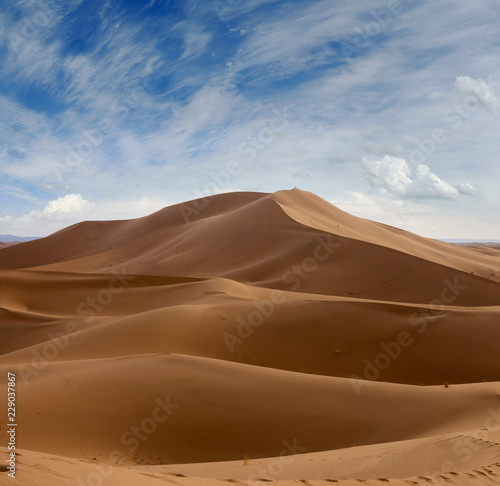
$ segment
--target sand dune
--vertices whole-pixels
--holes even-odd
[[[166,275],[197,277],[223,277],[260,286],[305,292],[407,302],[429,302],[441,295],[444,280],[458,281],[470,290],[455,297],[454,304],[471,306],[500,304],[500,259],[456,246],[418,237],[405,232],[350,216],[316,197],[298,190],[270,195],[237,194],[220,202],[217,195],[196,220],[186,223],[182,218],[179,208],[168,208],[146,218],[124,222],[84,223],[69,228],[47,238],[7,249],[0,254],[0,268],[21,268],[36,267],[42,270],[102,273],[117,271],[133,274]],[[312,263],[315,253],[325,261]]]
[[[500,381],[500,366],[496,339],[500,306],[477,308],[406,304],[290,292],[281,292],[250,286],[225,279],[198,280],[164,277],[136,277],[99,312],[88,304],[109,281],[108,276],[70,276],[28,271],[9,271],[2,281],[11,291],[0,296],[0,305],[6,309],[3,324],[6,339],[2,344],[0,363],[23,364],[58,349],[52,361],[82,360],[169,352],[200,356],[300,372],[342,377],[358,376],[364,378],[411,384],[467,383],[484,381]],[[61,298],[57,315],[49,312],[50,294]],[[75,328],[71,338],[63,337],[68,324]],[[26,279],[25,292],[13,297]],[[407,335],[403,347],[399,342],[401,332]],[[389,366],[385,367],[387,359],[380,355],[390,356]],[[277,294],[281,300],[272,303]]]
[[[93,360],[49,363],[38,376],[20,389],[23,397],[22,410],[24,428],[19,447],[76,457],[108,456],[114,450],[120,450],[126,462],[145,461],[155,464],[165,463],[214,461],[242,459],[246,453],[251,457],[277,456],[283,448],[282,442],[296,440],[302,451],[319,451],[422,437],[482,427],[498,407],[499,397],[497,384],[457,385],[448,388],[408,386],[374,382],[364,386],[347,379],[312,375],[176,354],[158,354]],[[141,441],[124,432],[152,416],[158,406],[162,418],[169,416]],[[80,438],[68,444],[68,435]],[[84,421],[81,416],[93,417]]]
[[[273,194],[245,193],[225,194],[166,208],[143,219],[79,223],[49,237],[0,249],[0,389],[5,390],[8,371],[17,373],[18,473],[23,485],[91,484],[89,477],[110,484],[218,484],[222,481],[255,484],[251,478],[287,485],[293,483],[315,484],[500,484],[500,363],[497,344],[500,309],[500,258],[495,248],[469,248],[426,239],[395,228],[351,216],[308,192],[293,190]],[[2,434],[7,424],[6,400],[1,402],[0,423]],[[12,481],[1,467],[5,449],[0,449],[0,485]]]
[[[300,483],[315,486],[321,486],[334,483],[343,486],[360,485],[377,486],[384,484],[396,486],[419,485],[494,485],[500,482],[500,464],[498,454],[498,442],[489,443],[477,438],[478,431],[473,431],[471,435],[455,435],[393,443],[382,446],[365,446],[334,451],[296,455],[244,461],[221,462],[167,466],[119,466],[94,459],[76,459],[44,453],[21,450],[18,459],[20,467],[19,478],[24,486],[55,486],[79,483],[76,477],[84,484],[101,483],[115,486],[130,485],[160,486],[166,483],[189,486],[194,485],[213,486],[232,483],[251,486],[271,482],[279,486],[291,486]],[[462,452],[459,461],[450,451],[450,446]],[[443,472],[443,467],[450,463],[455,465],[455,471]],[[0,484],[11,484],[12,480],[4,479],[0,476]],[[0,462],[5,454],[0,447]],[[469,451],[474,451],[470,459],[466,458]]]

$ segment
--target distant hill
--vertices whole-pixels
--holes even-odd
[[[455,244],[463,244],[467,245],[474,244],[500,244],[500,240],[498,239],[443,239],[442,241]]]
[[[31,241],[38,239],[40,238],[36,237],[20,237],[12,235],[0,235],[0,249],[26,242]]]
[[[5,234],[0,234],[0,242],[6,243],[11,242],[16,242],[18,243],[30,241],[35,240],[40,238],[38,237],[23,237]]]
[[[15,245],[20,243],[18,242],[0,242],[0,249],[5,248],[9,246]]]
[[[466,247],[473,249],[478,250],[486,254],[495,255],[500,249],[500,243],[492,242],[471,242],[469,243],[455,243],[455,245]]]

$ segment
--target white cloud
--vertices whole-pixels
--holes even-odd
[[[474,79],[468,76],[458,76],[455,83],[455,87],[458,94],[465,98],[472,97],[469,103],[475,98],[476,102],[492,116],[497,117],[500,112],[500,99],[495,94],[494,90],[484,81],[480,79]]]
[[[386,156],[381,160],[371,161],[365,158],[362,161],[362,165],[365,170],[366,176],[373,185],[392,194],[403,196],[407,194],[407,189],[412,183],[410,176],[410,169],[405,160],[403,159],[390,156]]]
[[[363,158],[362,165],[365,171],[365,175],[374,188],[379,189],[382,193],[400,197],[430,199],[456,199],[459,195],[478,196],[479,189],[470,184],[461,184],[454,186],[442,179],[432,172],[428,166],[423,164],[418,165],[413,171],[404,159],[390,156],[386,156],[382,159],[373,161]]]
[[[481,191],[478,185],[476,184],[464,183],[460,183],[455,186],[459,193],[465,195],[472,196],[474,197],[481,196]]]
[[[433,173],[427,165],[421,164],[415,168],[415,178],[407,189],[407,195],[411,197],[432,198],[454,198],[458,195],[458,191],[454,186],[443,180]]]
[[[37,219],[48,220],[64,220],[75,215],[82,215],[94,206],[94,204],[86,200],[79,194],[69,194],[65,196],[49,202],[47,206],[41,211],[31,211],[30,216]]]
[[[16,218],[9,215],[0,217],[0,232],[18,236],[41,235],[46,235],[49,230],[50,233],[84,218],[94,206],[94,204],[86,200],[79,194],[69,194],[56,200],[49,201],[47,205],[41,210],[34,210],[29,213]]]

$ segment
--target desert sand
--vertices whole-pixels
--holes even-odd
[[[172,206],[144,218],[124,221],[83,222],[41,239],[0,249],[0,438],[0,484],[45,485],[198,485],[245,484],[310,485],[467,485],[500,484],[500,251],[494,247],[455,245],[421,237],[390,226],[352,216],[312,194],[297,189],[273,193],[229,193]],[[16,374],[16,479],[7,476],[7,373]]]

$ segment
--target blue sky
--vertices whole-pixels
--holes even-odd
[[[436,238],[500,239],[499,142],[500,86],[500,7],[496,0],[469,1],[362,0],[354,2],[329,0],[185,0],[105,1],[65,0],[0,0],[0,233],[43,236],[83,219],[126,219],[146,215],[165,206],[209,194],[234,191],[273,191],[298,187],[315,193],[351,213]]]

